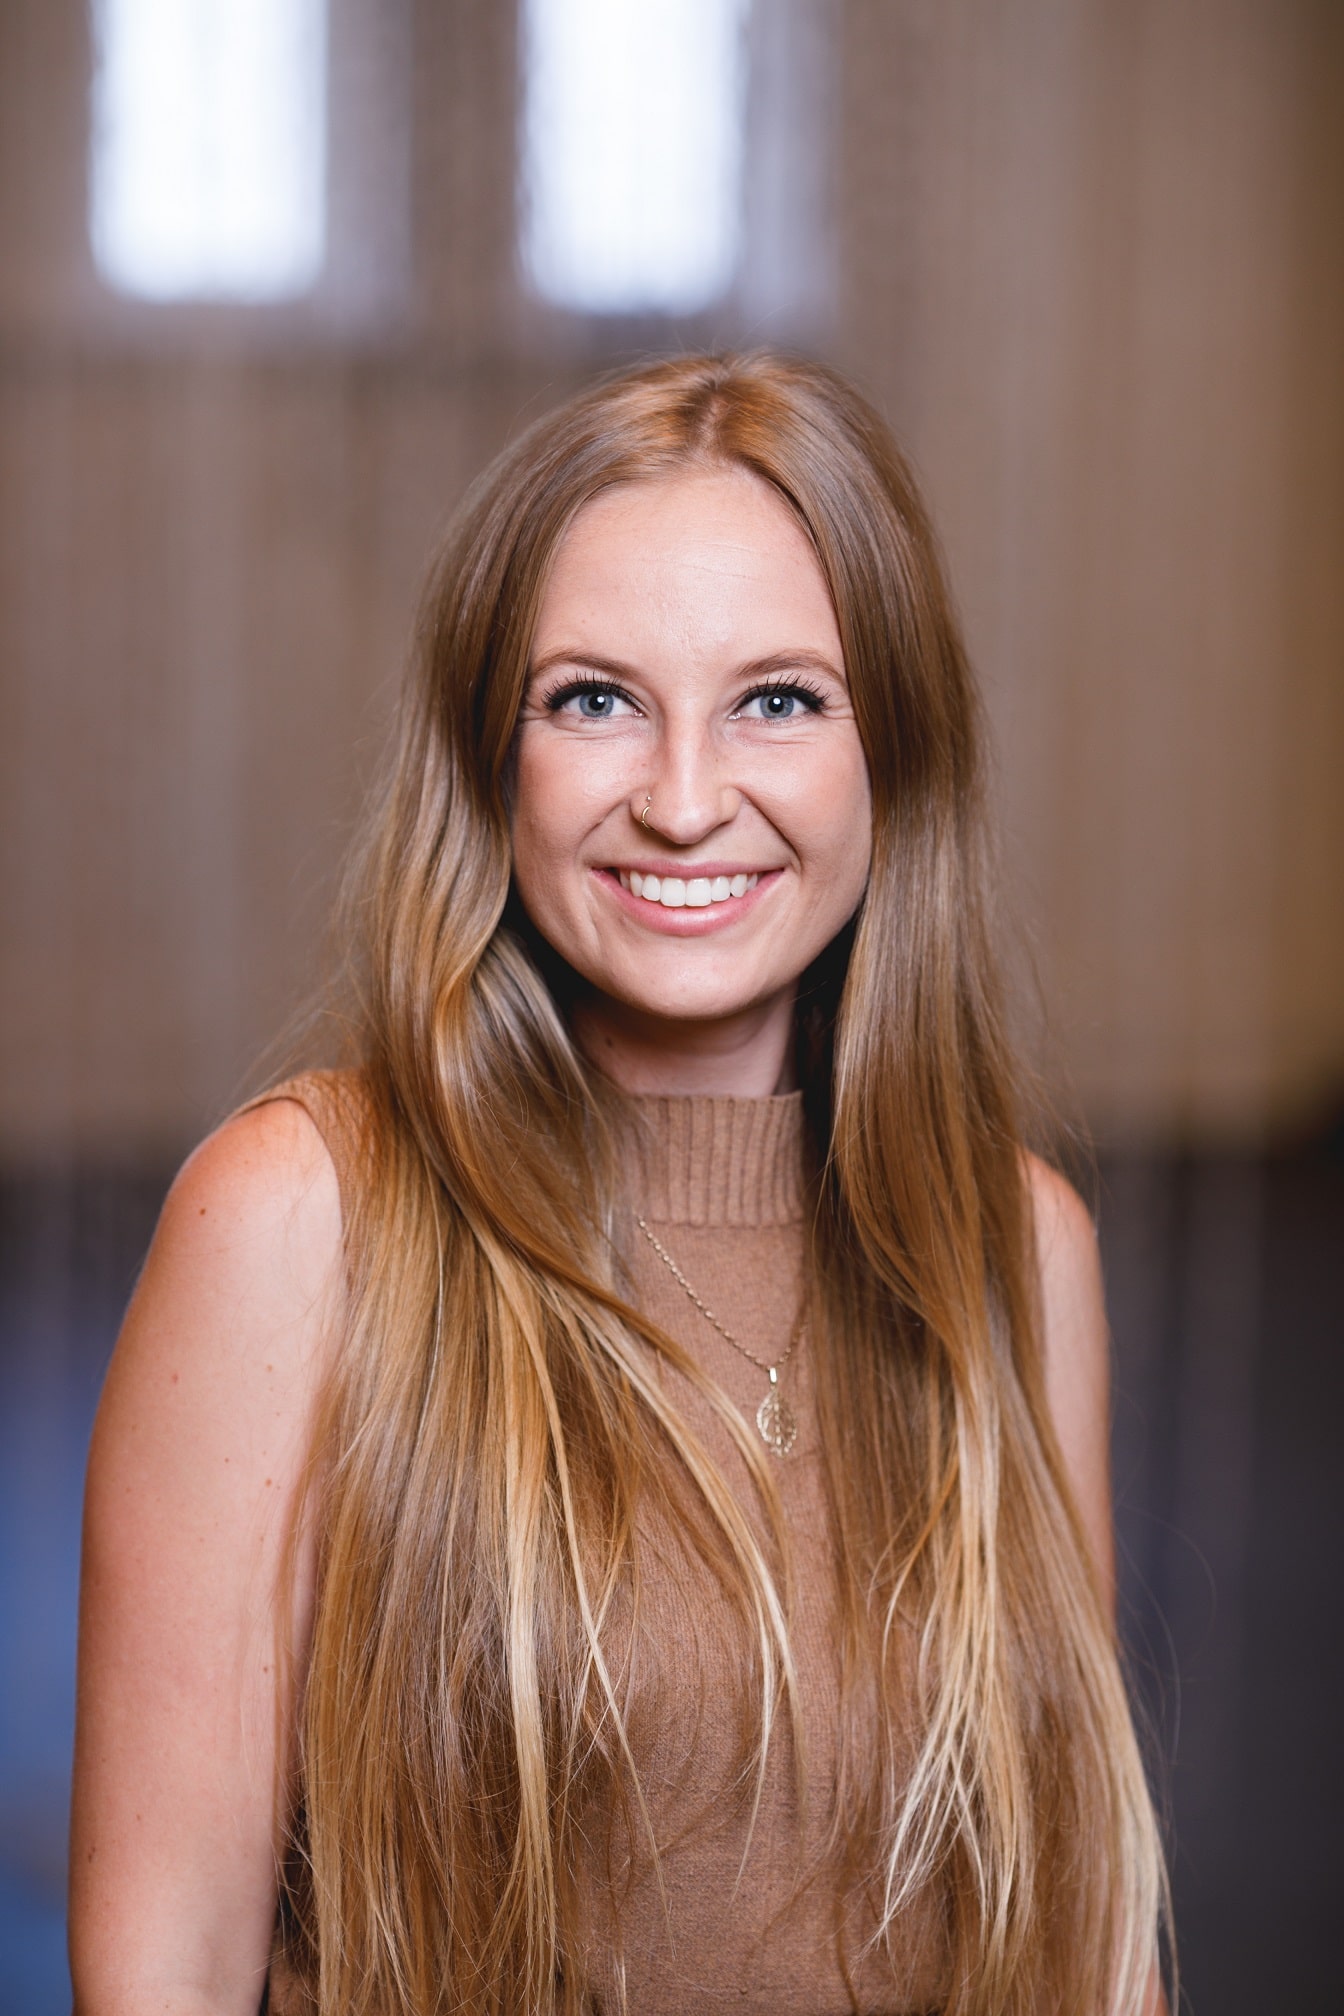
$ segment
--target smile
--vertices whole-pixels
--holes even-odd
[[[739,899],[756,886],[760,878],[755,872],[685,878],[671,875],[642,874],[634,870],[616,870],[621,886],[636,897],[667,909],[696,908],[701,909]]]

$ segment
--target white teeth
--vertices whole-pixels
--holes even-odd
[[[732,876],[694,877],[688,880],[679,877],[642,874],[638,871],[616,870],[621,886],[638,898],[670,908],[701,908],[743,896],[758,883],[759,875],[738,873]]]

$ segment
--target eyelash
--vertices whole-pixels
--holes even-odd
[[[805,679],[776,676],[756,684],[743,695],[734,712],[738,713],[756,698],[779,694],[800,699],[809,712],[823,712],[826,704],[825,694]],[[570,680],[547,694],[544,703],[548,712],[556,712],[569,700],[588,693],[601,692],[625,699],[632,698],[616,680],[597,674],[581,679]]]
[[[591,675],[580,679],[573,679],[546,694],[544,704],[548,712],[555,712],[569,700],[585,694],[597,692],[607,693],[626,699],[631,698],[620,684],[606,675]]]
[[[801,700],[808,712],[818,713],[824,711],[826,702],[824,693],[805,679],[797,677],[787,678],[780,674],[754,685],[743,697],[736,711],[741,711],[752,699],[778,694]]]

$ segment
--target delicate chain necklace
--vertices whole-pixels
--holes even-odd
[[[797,1438],[797,1417],[779,1389],[778,1375],[787,1363],[805,1330],[806,1304],[801,1307],[784,1351],[774,1365],[761,1360],[724,1326],[704,1302],[642,1217],[637,1216],[636,1221],[645,1238],[707,1322],[740,1354],[769,1377],[770,1385],[756,1412],[757,1429],[772,1453],[781,1458],[790,1454]]]

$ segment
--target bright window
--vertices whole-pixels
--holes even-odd
[[[522,251],[526,273],[539,294],[561,305],[588,312],[689,312],[723,295],[733,279],[739,253],[747,0],[523,0],[524,105],[522,179]]]
[[[214,297],[259,301],[296,296],[310,289],[323,264],[325,233],[326,0],[93,0],[94,68],[89,232],[102,277],[120,291],[154,300]]]

